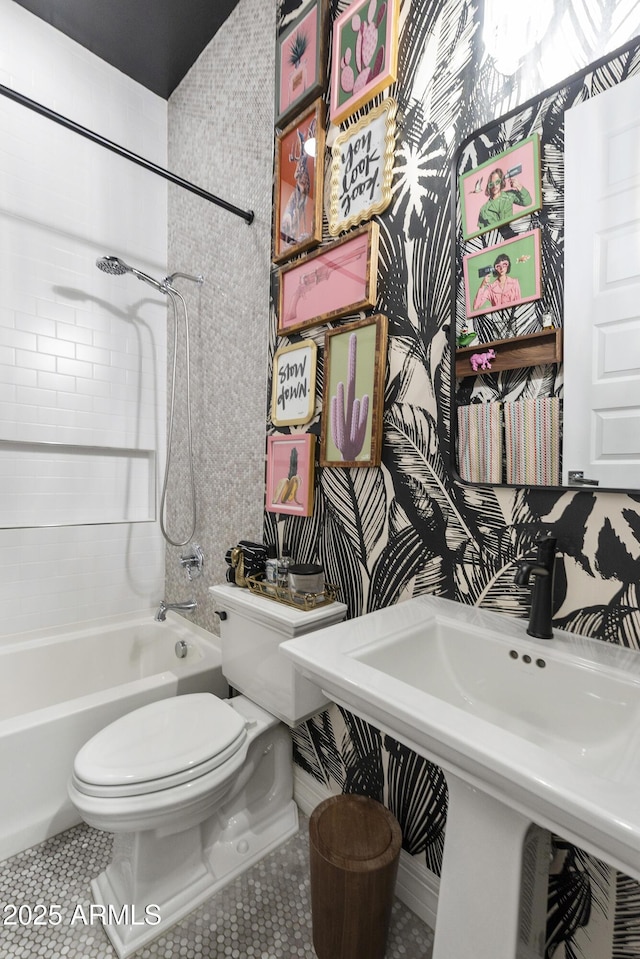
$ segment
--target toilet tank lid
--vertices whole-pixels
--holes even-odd
[[[333,602],[308,610],[298,609],[258,595],[245,588],[226,584],[209,587],[210,591],[216,602],[218,610],[234,610],[258,622],[266,623],[283,633],[288,637],[293,638],[323,627],[342,621],[347,613],[346,605],[339,602]]]
[[[122,716],[96,734],[77,753],[73,767],[75,775],[83,782],[103,786],[114,786],[151,781],[193,768],[224,752],[236,741],[242,745],[246,720],[228,704],[209,693],[196,693],[177,696],[148,704]]]

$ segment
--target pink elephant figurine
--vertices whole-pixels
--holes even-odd
[[[491,348],[485,352],[472,354],[470,358],[470,365],[475,373],[478,369],[485,370],[491,370],[491,360],[495,359],[496,355],[495,351]]]

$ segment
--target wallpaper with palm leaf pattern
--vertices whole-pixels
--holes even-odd
[[[514,585],[514,566],[529,554],[540,531],[552,532],[559,544],[555,625],[640,650],[640,495],[550,489],[476,488],[455,483],[451,470],[450,400],[452,367],[449,340],[458,292],[452,251],[452,161],[460,145],[474,132],[640,34],[640,4],[607,0],[540,0],[531,7],[528,49],[518,60],[501,42],[499,26],[509,17],[509,8],[492,0],[404,0],[400,14],[399,80],[388,92],[397,98],[399,123],[392,205],[381,215],[377,310],[389,318],[389,333],[382,461],[380,468],[316,469],[314,514],[305,520],[265,513],[265,542],[287,542],[297,561],[323,563],[327,580],[339,584],[352,618],[427,591],[522,618],[528,616],[530,592]],[[447,795],[443,772],[347,711],[334,707],[297,728],[294,734],[295,763],[332,792],[361,792],[386,803],[402,824],[405,848],[438,874],[444,849]],[[554,836],[554,858],[550,874],[547,956],[592,957],[595,925],[608,929],[607,954],[617,959],[640,956],[640,886]],[[543,250],[550,309],[562,316],[562,182],[558,177],[537,222],[544,230]],[[635,49],[563,96],[562,108],[640,70],[640,57]],[[272,316],[271,350],[303,338],[313,338],[319,347],[316,416],[304,429],[320,434],[324,325],[286,339],[277,338],[275,312]],[[563,121],[558,99],[542,100],[546,119],[541,138],[551,172]],[[498,124],[485,145],[488,157],[508,145],[510,133]],[[514,124],[514,141],[530,133],[539,119],[529,111]],[[279,26],[283,30],[303,6],[293,0],[282,0]],[[347,7],[345,0],[332,0],[331,19]],[[510,389],[522,394],[523,384],[516,376]],[[278,302],[274,270],[273,301]]]

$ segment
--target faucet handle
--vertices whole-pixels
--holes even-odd
[[[557,538],[549,534],[541,534],[535,539],[535,544],[539,546],[547,544],[552,544],[557,545]]]
[[[547,536],[540,536],[535,542],[537,549],[537,562],[541,565],[550,569],[555,561],[555,557],[557,549],[557,538],[549,535]]]
[[[181,554],[179,562],[182,567],[186,572],[188,580],[191,581],[199,577],[202,573],[204,562],[204,554],[202,548],[196,544],[192,544],[186,552]]]

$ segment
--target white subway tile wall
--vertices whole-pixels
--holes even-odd
[[[156,474],[155,455],[153,451],[107,447],[71,446],[60,444],[29,444],[22,440],[10,442],[0,440],[0,528],[43,527],[54,525],[85,525],[90,524],[152,521],[156,514]]]
[[[165,452],[167,317],[166,299],[131,276],[108,276],[94,267],[97,256],[113,254],[156,276],[167,273],[167,189],[165,181],[14,102],[0,96],[0,442],[0,526],[43,524],[41,528],[0,528],[0,636],[153,606],[163,594],[164,550],[158,522],[122,522],[155,516],[154,493]],[[167,166],[167,103],[11,1],[0,0],[0,82],[162,166]],[[48,526],[68,522],[108,523],[113,525]]]

